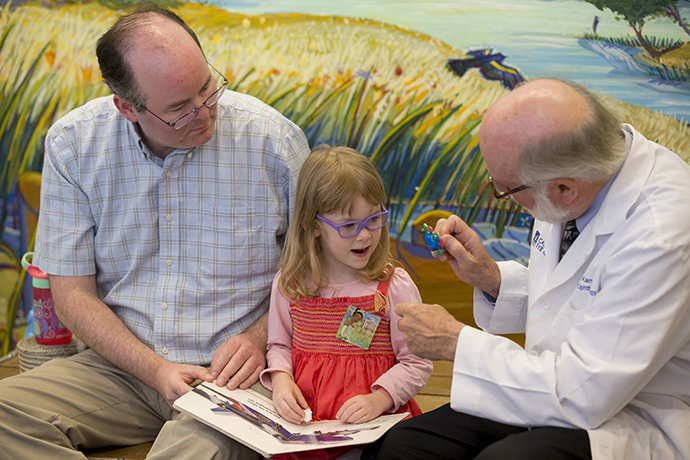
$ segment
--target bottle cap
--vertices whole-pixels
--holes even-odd
[[[23,257],[21,262],[23,266],[26,270],[32,277],[33,281],[32,283],[33,287],[41,289],[50,289],[48,275],[39,268],[31,264],[33,252],[27,252]]]

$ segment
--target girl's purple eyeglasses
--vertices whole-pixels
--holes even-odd
[[[337,225],[317,214],[316,217],[332,227],[337,231],[341,238],[351,238],[356,236],[361,230],[364,227],[371,231],[381,229],[387,222],[388,213],[382,201],[381,205],[384,212],[377,213],[370,216],[364,221],[352,221]]]

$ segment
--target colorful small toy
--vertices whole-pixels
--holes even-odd
[[[425,223],[422,228],[423,238],[425,243],[429,249],[435,255],[442,255],[443,251],[443,242],[438,235],[433,229]]]

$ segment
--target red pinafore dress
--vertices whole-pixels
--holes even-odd
[[[340,407],[353,396],[371,393],[371,386],[378,378],[396,364],[396,358],[391,344],[390,325],[384,309],[380,312],[375,312],[375,294],[361,297],[301,298],[299,302],[290,306],[293,325],[293,345],[292,356],[295,380],[313,413],[313,420],[333,420]],[[378,316],[380,320],[370,345],[367,350],[337,338],[336,333],[350,305]],[[354,447],[344,447],[277,455],[275,459],[334,459]],[[408,412],[413,416],[422,413],[415,401],[412,399],[399,408],[397,412]],[[378,289],[385,299],[390,281],[379,282]]]

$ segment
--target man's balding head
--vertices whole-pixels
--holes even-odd
[[[203,56],[203,51],[195,33],[178,15],[171,11],[147,2],[131,13],[119,17],[115,23],[98,39],[96,52],[102,77],[113,93],[133,103],[137,110],[142,110],[146,98],[138,87],[128,54],[134,51],[144,51],[146,47],[156,47],[160,49],[174,47],[175,41],[192,39]]]
[[[565,80],[539,79],[525,84],[500,99],[488,109],[483,119],[479,136],[482,153],[489,169],[495,164],[509,165],[517,175],[519,182],[525,183],[562,177],[571,177],[591,181],[599,180],[613,173],[621,163],[625,144],[621,135],[620,126],[622,121],[618,115],[603,104],[599,98],[580,85]]]

